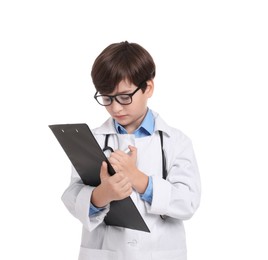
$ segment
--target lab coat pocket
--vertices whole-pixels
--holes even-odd
[[[174,260],[187,260],[187,257],[186,250],[166,250],[162,251],[156,251],[152,253],[152,260],[161,260],[165,259]]]
[[[116,252],[107,250],[91,249],[83,247],[80,247],[80,251],[79,258],[77,259],[82,260],[94,260],[98,259],[105,260],[118,260],[117,254]]]

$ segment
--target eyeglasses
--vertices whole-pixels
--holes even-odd
[[[132,98],[134,94],[144,86],[143,81],[143,83],[139,85],[139,86],[134,92],[127,94],[108,95],[98,95],[98,92],[95,93],[94,97],[99,104],[103,106],[107,106],[111,105],[114,99],[120,104],[123,105],[128,105],[132,103]]]

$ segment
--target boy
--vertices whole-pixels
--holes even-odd
[[[134,43],[122,42],[109,45],[96,59],[93,65],[91,74],[93,82],[97,92],[94,97],[99,104],[105,107],[111,117],[101,126],[93,131],[94,136],[102,147],[107,143],[114,150],[109,157],[109,161],[117,173],[112,176],[108,175],[107,166],[104,161],[100,170],[101,185],[94,187],[84,185],[74,168],[71,183],[61,198],[69,211],[83,223],[83,229],[79,260],[99,259],[104,260],[151,260],[186,260],[186,245],[183,221],[190,218],[199,206],[200,196],[200,178],[191,142],[182,132],[167,125],[158,114],[147,107],[147,101],[153,94],[154,88],[155,64],[150,54],[141,46]],[[109,210],[110,202],[123,199],[131,195],[131,197],[150,230],[150,233],[125,228],[105,225],[104,219]],[[128,154],[124,151],[129,148]]]

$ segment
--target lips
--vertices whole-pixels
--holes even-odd
[[[116,115],[118,116],[114,116],[114,118],[119,120],[125,118],[127,116],[125,115]]]

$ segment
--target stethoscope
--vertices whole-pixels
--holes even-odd
[[[103,150],[103,152],[108,151],[112,152],[110,153],[114,152],[113,148],[112,148],[109,146],[108,145],[109,136],[111,135],[107,134],[105,138],[105,142]]]
[[[166,179],[167,175],[166,163],[166,159],[163,147],[163,132],[161,131],[159,131],[160,138],[161,144],[162,160],[162,175],[163,179]],[[103,152],[109,151],[110,153],[114,152],[113,148],[108,145],[109,136],[111,135],[107,134],[105,137],[105,141],[104,145]]]

